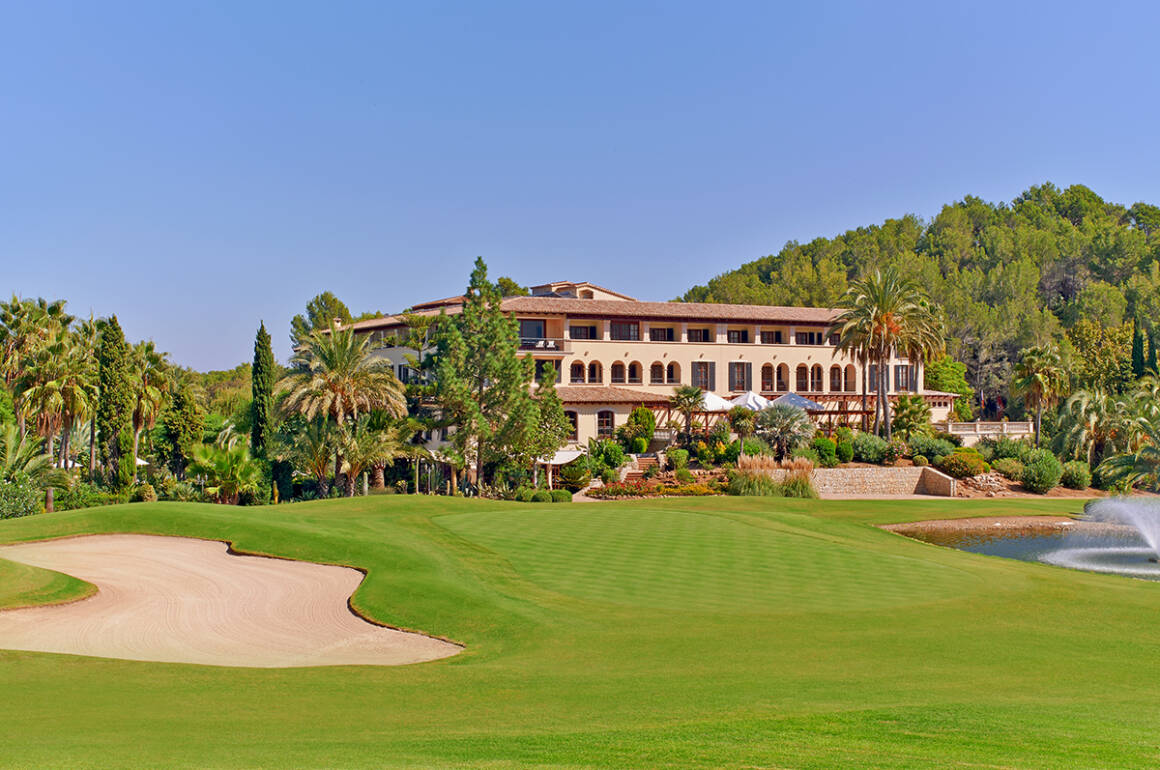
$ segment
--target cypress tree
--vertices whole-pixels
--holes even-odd
[[[1131,363],[1133,375],[1137,378],[1142,377],[1145,371],[1144,344],[1143,334],[1138,319],[1134,322],[1134,327],[1131,351]]]
[[[273,392],[275,373],[275,363],[271,345],[271,338],[262,322],[255,339],[252,369],[251,436],[251,450],[254,458],[265,459],[267,454],[273,405]]]
[[[1157,354],[1156,337],[1157,335],[1155,327],[1149,328],[1148,337],[1147,369],[1150,373],[1157,374]]]
[[[131,437],[131,419],[134,405],[129,356],[129,349],[115,314],[104,324],[101,334],[98,353],[98,366],[99,398],[96,419],[99,454],[107,478],[114,484],[121,483],[125,474],[125,468],[119,467],[123,448],[123,433],[128,430]],[[130,481],[134,470],[130,469]],[[131,440],[128,447],[131,454]]]

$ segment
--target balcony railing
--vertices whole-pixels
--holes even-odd
[[[570,340],[558,338],[520,338],[519,347],[521,351],[560,353],[567,353],[571,352]]]

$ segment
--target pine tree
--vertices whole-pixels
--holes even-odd
[[[531,446],[541,415],[530,392],[534,377],[534,362],[530,356],[520,357],[518,325],[513,316],[503,313],[500,287],[488,281],[486,264],[478,257],[466,292],[462,312],[455,316],[440,315],[434,339],[435,395],[445,421],[456,428],[451,440],[455,451],[465,459],[466,467],[475,467],[477,483],[483,483],[497,466],[519,466],[530,456],[540,456],[540,452]]]
[[[1135,320],[1133,327],[1133,332],[1131,352],[1131,364],[1133,375],[1137,378],[1142,377],[1145,372],[1144,343],[1143,333],[1140,327],[1138,320]]]
[[[131,366],[129,358],[129,349],[116,316],[112,316],[102,328],[98,354],[98,364],[99,398],[96,419],[100,457],[106,476],[112,484],[120,484],[125,469],[119,467],[124,443],[123,438],[126,431],[130,437],[129,450],[131,455],[131,420],[135,402],[131,379]]]
[[[275,363],[271,345],[271,338],[262,322],[256,336],[252,369],[251,437],[251,448],[252,456],[259,459],[266,459],[271,429],[271,421],[273,410],[273,390],[275,379]]]

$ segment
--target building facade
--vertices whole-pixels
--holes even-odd
[[[824,407],[813,414],[822,424],[859,424],[866,413],[874,411],[874,394],[862,395],[863,377],[875,383],[876,367],[865,369],[838,349],[827,331],[839,311],[823,308],[638,301],[633,298],[589,283],[559,282],[532,287],[530,296],[504,298],[503,309],[518,319],[521,350],[535,358],[538,376],[548,369],[555,370],[559,394],[574,428],[570,441],[583,446],[589,438],[610,436],[636,406],[646,405],[656,412],[658,426],[665,426],[673,417],[666,404],[677,386],[694,385],[728,400],[752,390],[769,399],[795,392]],[[920,389],[921,367],[901,356],[887,363],[890,395],[919,394],[932,406],[932,420],[946,420],[956,395]],[[404,381],[412,375],[405,361],[409,351],[394,343],[407,330],[401,314],[352,324],[358,332],[371,334]],[[459,312],[462,296],[413,306],[409,312],[425,315]]]

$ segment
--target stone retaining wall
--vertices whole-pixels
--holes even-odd
[[[951,477],[933,468],[928,467],[882,467],[818,468],[812,472],[811,481],[816,491],[823,497],[829,495],[858,496],[888,496],[922,494],[953,497],[956,492],[956,481]],[[769,470],[769,474],[778,479],[786,473],[782,470]]]

